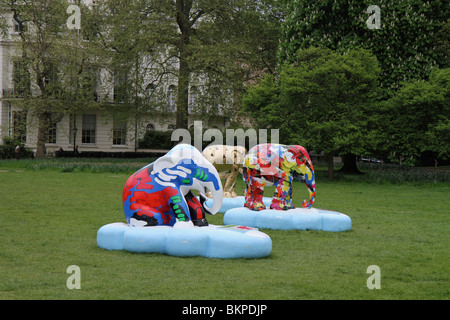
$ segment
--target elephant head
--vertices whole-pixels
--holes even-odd
[[[223,196],[222,184],[218,173],[214,166],[207,160],[202,155],[197,149],[190,145],[184,144],[179,144],[165,155],[154,162],[152,173],[156,174],[161,184],[171,184],[175,183],[179,186],[181,193],[185,196],[192,190],[196,190],[200,192],[200,201],[206,213],[213,215],[217,213],[222,206]],[[205,194],[208,190],[212,193],[213,205],[209,208],[206,203],[206,198]]]
[[[300,181],[304,182],[308,190],[309,194],[309,201],[305,200],[302,203],[302,207],[307,208],[311,208],[315,200],[316,194],[315,176],[314,171],[313,165],[309,155],[305,148],[301,146],[297,145],[291,145],[287,147],[287,154],[285,158],[286,164],[293,173],[295,178]]]

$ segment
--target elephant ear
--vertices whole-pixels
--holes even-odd
[[[164,156],[159,158],[155,161],[153,165],[153,169],[152,173],[157,173],[167,168],[171,168],[175,166],[178,163],[179,159],[177,159],[174,157],[170,155],[166,155]]]
[[[179,144],[171,150],[164,156],[160,158],[155,161],[154,166],[153,173],[161,172],[164,169],[168,168],[172,168],[176,165],[182,160],[187,160],[194,163],[198,162],[198,159],[202,159],[206,162],[209,163],[201,154],[198,150],[193,147],[189,145],[183,144]]]
[[[288,145],[290,146],[286,146],[288,147],[286,148],[288,152],[292,154],[292,158],[294,158],[294,159],[300,156],[301,154],[301,152],[299,148],[297,147],[299,146],[293,145]]]
[[[288,152],[292,153],[293,157],[293,158],[297,163],[299,166],[301,163],[305,163],[310,162],[310,158],[308,153],[304,147],[297,145],[289,145],[287,149]]]
[[[292,167],[296,165],[296,158],[298,157],[298,153],[294,146],[287,146],[286,151],[284,154],[284,158],[283,165],[290,170]]]

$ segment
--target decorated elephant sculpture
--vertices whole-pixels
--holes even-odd
[[[237,194],[235,190],[235,186],[237,178],[243,167],[244,158],[247,152],[246,148],[240,146],[214,145],[206,147],[203,151],[203,156],[212,163],[219,173],[221,179],[225,179],[223,189],[224,193],[224,197],[229,198],[237,197]],[[211,198],[211,192],[206,195]]]
[[[263,202],[263,194],[265,185],[273,185],[276,187],[270,208],[277,210],[286,210],[295,208],[292,201],[292,183],[295,178],[305,183],[309,193],[309,201],[305,200],[302,203],[302,207],[309,208],[313,205],[316,194],[315,178],[313,165],[308,153],[303,147],[296,145],[262,144],[254,147],[249,151],[245,158],[243,172],[243,178],[247,185],[245,196],[245,202],[244,206],[257,212],[266,208]]]
[[[198,150],[189,145],[179,144],[165,155],[154,162],[144,167],[132,175],[127,181],[123,190],[123,207],[127,222],[132,226],[147,226],[166,225],[176,227],[207,226],[208,224],[204,213],[216,214],[221,207],[223,198],[222,184],[217,171],[211,163],[204,158]],[[212,192],[213,203],[211,207],[206,206],[206,198],[204,194],[208,190]],[[200,191],[199,200],[195,197],[191,190]]]

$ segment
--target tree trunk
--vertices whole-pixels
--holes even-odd
[[[181,128],[188,129],[188,104],[190,68],[189,67],[187,48],[189,44],[192,31],[192,24],[190,20],[190,13],[192,6],[192,0],[176,0],[177,14],[177,18],[176,16],[177,23],[181,32],[180,38],[178,43],[179,55],[179,66],[178,83],[177,100],[176,123],[176,127]]]
[[[334,173],[333,162],[333,158],[334,158],[332,154],[331,154],[327,156],[328,168],[328,176],[330,181],[333,181],[334,179]]]
[[[43,112],[38,115],[38,127],[36,151],[35,157],[38,159],[42,159],[45,157],[46,153],[46,149],[45,145],[47,137],[48,127],[49,129],[49,123],[51,115],[47,112]]]
[[[338,171],[345,173],[350,174],[362,174],[362,172],[357,168],[356,159],[357,158],[356,155],[352,154],[347,154],[343,156],[343,160],[344,164],[342,168]]]
[[[186,60],[185,53],[181,52],[180,55],[180,61],[178,81],[177,101],[176,122],[176,128],[181,128],[188,129],[188,107],[189,77],[190,73],[188,63]]]

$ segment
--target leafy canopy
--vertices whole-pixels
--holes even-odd
[[[294,62],[282,65],[279,77],[268,76],[244,96],[244,108],[253,118],[256,126],[260,128],[280,128],[280,139],[282,143],[302,144],[308,148],[318,151],[323,151],[329,154],[345,153],[361,154],[367,149],[371,142],[368,137],[376,138],[370,132],[371,124],[371,115],[376,112],[374,100],[376,94],[380,70],[376,58],[368,51],[364,49],[351,49],[345,55],[323,47],[317,48],[314,47],[298,51]]]
[[[296,50],[308,48],[312,46],[325,46],[331,49],[344,51],[357,47],[362,47],[371,50],[378,60],[381,68],[380,78],[382,87],[394,92],[398,89],[401,82],[413,79],[428,79],[433,67],[448,68],[448,31],[448,18],[450,14],[450,8],[448,1],[440,0],[429,1],[415,0],[326,0],[320,1],[298,0],[284,0],[287,14],[282,26],[282,37],[280,45],[279,57],[281,62],[293,62],[296,58]],[[372,5],[377,5],[380,9],[380,29],[369,29],[366,22],[373,13],[367,13],[367,8]]]

